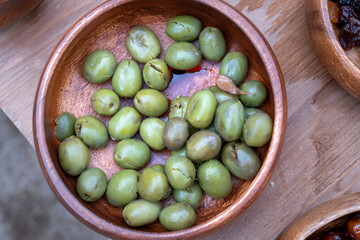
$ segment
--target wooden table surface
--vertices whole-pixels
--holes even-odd
[[[306,210],[320,203],[339,195],[360,191],[360,104],[339,86],[324,68],[315,52],[306,28],[305,17],[304,0],[225,0],[247,16],[262,32],[274,50],[282,69],[286,85],[288,104],[288,127],[282,153],[269,185],[256,201],[239,217],[219,230],[212,233],[207,239],[225,238],[230,239],[275,239],[289,223]],[[46,0],[27,16],[0,33],[0,106],[32,145],[32,114],[35,91],[44,66],[53,49],[64,33],[77,19],[103,1],[83,0],[72,1],[60,0],[54,1]]]

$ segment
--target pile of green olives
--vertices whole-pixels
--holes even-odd
[[[77,177],[77,192],[82,201],[93,202],[105,196],[109,203],[123,209],[122,213],[125,221],[129,226],[138,227],[158,221],[168,230],[179,230],[193,226],[196,221],[196,210],[201,204],[204,194],[219,200],[226,199],[232,192],[232,175],[243,180],[250,180],[255,178],[261,167],[261,160],[253,148],[265,146],[272,138],[273,124],[271,116],[256,107],[261,107],[267,98],[267,89],[261,82],[253,80],[244,82],[248,69],[248,60],[242,52],[230,52],[226,54],[226,40],[221,30],[215,27],[203,27],[200,20],[192,16],[183,15],[174,17],[167,22],[165,31],[168,37],[176,41],[167,48],[164,60],[158,58],[162,48],[160,41],[152,30],[144,26],[135,26],[130,30],[126,39],[126,48],[133,59],[124,59],[117,64],[114,54],[107,50],[97,50],[89,54],[83,63],[82,71],[86,80],[95,84],[103,83],[111,78],[112,89],[100,88],[92,94],[90,104],[95,113],[108,118],[107,125],[96,117],[88,115],[77,118],[70,113],[66,112],[55,119],[54,135],[61,142],[58,151],[58,157],[62,168],[70,176]],[[198,66],[203,58],[212,62],[222,62],[219,73],[231,79],[245,94],[235,95],[214,86],[199,90],[191,96],[178,96],[170,101],[161,91],[167,88],[171,80],[171,68],[178,70],[187,70]],[[88,168],[91,156],[89,148],[93,149],[106,147],[110,137],[111,141],[117,142],[113,150],[113,161],[122,168],[108,179],[104,171],[96,167]],[[151,150],[160,151],[166,148],[171,150],[171,154],[163,164],[151,165]],[[121,98],[133,98],[133,106],[120,106]],[[163,208],[161,201],[172,195],[175,203]],[[199,48],[192,42],[198,39]]]

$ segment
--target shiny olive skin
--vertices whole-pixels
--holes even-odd
[[[199,163],[213,158],[218,155],[221,149],[221,145],[222,143],[221,139],[219,135],[212,131],[206,130],[202,130],[195,133],[195,134],[190,137],[186,144],[186,151],[187,157],[191,159],[193,161]]]
[[[150,168],[154,170],[162,173],[166,175],[165,168],[165,166],[160,164],[154,164],[156,165],[152,165]],[[169,185],[169,189],[165,196],[161,199],[167,199],[165,198],[169,197],[173,190],[174,189],[170,186],[172,185]]]
[[[208,195],[217,199],[221,199],[225,198],[230,194],[232,187],[231,176],[228,170],[222,165],[220,161],[213,159],[201,164],[197,172],[197,176],[199,183],[201,187]]]
[[[60,164],[63,170],[68,174],[72,176],[77,176],[86,169],[89,163],[90,159],[90,152],[87,146],[83,143],[81,139],[74,136],[71,136],[60,143],[58,150],[58,156]]]
[[[163,136],[163,141],[166,147],[172,151],[181,149],[185,144],[189,136],[189,126],[186,120],[182,118],[178,117],[177,117],[170,119],[165,125],[163,131],[162,138]]]
[[[142,85],[142,75],[141,70],[138,64],[134,61],[129,59],[125,59],[119,63],[112,78],[112,87],[115,92],[121,97],[128,97],[126,98],[134,97],[137,92],[141,89]]]
[[[62,114],[55,119],[56,126],[54,128],[54,134],[55,136],[60,142],[69,137],[73,135],[75,135],[75,125],[76,117],[73,115],[67,112],[66,112]]]
[[[176,203],[171,205],[170,205],[165,208],[160,212],[160,216],[159,219],[161,224],[168,230],[174,231],[175,230],[179,230],[183,229],[188,228],[194,225],[196,220],[196,215],[195,211],[189,204],[185,203]]]
[[[255,147],[259,147],[263,146],[267,143],[268,143],[271,138],[273,129],[273,122],[269,115],[265,113],[256,113],[248,118],[244,125],[243,136],[243,138],[245,142],[248,146]]]
[[[250,94],[244,94],[240,95],[240,99],[243,104],[249,107],[258,107],[266,100],[267,96],[267,92],[266,88],[262,83],[254,80],[246,82],[240,86],[240,89]]]
[[[84,143],[89,146],[94,148],[98,148],[102,147],[106,145],[108,141],[108,134],[107,130],[105,126],[101,121],[96,118],[92,116],[85,116],[78,118],[75,122],[75,130],[77,137],[78,137],[83,140]]]
[[[196,40],[199,36],[202,29],[202,24],[199,19],[196,18],[192,16],[186,15],[181,15],[173,18],[168,21],[166,25],[166,34],[172,39],[176,41],[192,41]]]
[[[171,152],[171,156],[177,155],[181,156],[186,157],[186,146],[185,146],[179,150],[175,151],[173,151]]]
[[[167,65],[175,69],[182,70],[186,70],[194,68],[199,65],[202,59],[202,56],[200,51],[194,44],[187,42],[176,42],[172,44],[168,47],[168,48],[165,55],[165,61]]]
[[[161,52],[161,46],[160,42],[158,38],[153,31],[148,28],[144,26],[136,26],[131,29],[126,40],[126,47],[131,56],[141,63],[145,63],[150,60],[156,58]]]
[[[231,99],[224,102],[219,105],[216,111],[215,119],[214,123],[216,131],[221,136],[223,140],[228,141],[233,141],[239,139],[241,135],[244,122],[244,110],[243,106],[240,101]]]
[[[261,165],[260,159],[255,151],[244,143],[240,143],[230,142],[225,145],[222,149],[221,154],[221,160],[223,163],[232,174],[241,179],[248,180],[255,178],[260,169]]]
[[[219,104],[220,104],[225,101],[230,99],[237,100],[239,99],[239,97],[238,95],[234,95],[221,90],[216,86],[211,86],[209,89],[214,95],[218,103]]]
[[[138,186],[138,190],[140,197],[148,201],[152,202],[156,202],[162,199],[168,192],[169,188],[169,184],[166,175],[151,168],[145,168],[140,175],[139,180]]]
[[[219,73],[226,76],[231,79],[234,83],[234,84],[238,86],[244,79],[247,73],[248,69],[248,62],[246,57],[243,53],[239,52],[229,52],[223,59],[221,63],[220,71]]]
[[[176,202],[181,202],[186,203],[193,207],[195,209],[199,206],[202,200],[203,196],[203,192],[201,188],[197,182],[194,182],[191,186],[185,189],[178,190],[174,190],[173,193],[174,198]]]
[[[226,43],[224,37],[222,33],[218,28],[212,27],[205,27],[200,34],[199,39],[199,46],[202,54],[207,60],[215,62],[219,62],[224,56],[226,52]]]
[[[170,81],[170,72],[168,67],[164,61],[160,59],[155,59],[148,61],[145,65],[143,71],[143,77],[146,84],[148,86],[151,88],[158,90],[164,90],[168,85]]]
[[[217,101],[214,95],[210,90],[206,89],[202,89],[194,94],[190,99],[187,107],[186,114],[186,118],[193,127],[200,128],[205,128],[209,126],[213,120],[215,113],[217,105]]]
[[[185,189],[191,186],[195,180],[196,174],[195,166],[194,165],[188,158],[177,155],[178,156],[171,156],[166,160],[165,167],[166,176],[167,176],[169,182],[174,189]]]
[[[176,98],[171,101],[170,106],[170,111],[168,117],[169,120],[175,117],[178,117],[185,118],[186,111],[190,98],[185,96],[186,97],[183,97],[180,95],[179,94]]]
[[[110,51],[106,50],[95,50],[94,52],[90,53],[84,62],[82,66],[82,71],[84,76],[89,82],[99,84],[97,83],[102,83],[106,81],[111,78],[111,77],[114,73],[116,66],[116,59],[115,57]]]
[[[138,181],[139,173],[134,170],[120,170],[120,171],[112,175],[108,182],[106,191],[106,195],[107,199],[111,204],[119,207],[123,207],[129,203],[137,198],[138,194],[137,195]]]
[[[141,122],[141,116],[137,110],[132,107],[126,106],[122,108],[110,119],[110,120],[108,124],[109,133],[111,138],[114,140],[122,140],[127,138],[131,138],[133,136],[138,132]]]
[[[100,89],[93,93],[93,94],[91,98],[91,103],[93,108],[95,112],[101,115],[108,116],[115,114],[118,110],[120,106],[120,100],[117,94],[113,91],[112,90],[103,88],[104,89]]]
[[[137,227],[149,224],[156,221],[158,219],[161,209],[161,203],[159,202],[153,203],[142,199],[138,199],[133,201],[126,206],[123,211],[123,216],[125,221],[128,225],[133,227]]]
[[[101,169],[97,168],[89,168],[81,173],[81,174],[77,180],[77,192],[81,199],[88,202],[92,202],[97,200],[101,198],[104,194],[106,190],[107,184],[107,179],[106,175]]]
[[[113,154],[113,158],[116,164],[124,168],[129,169],[138,169],[144,167],[150,160],[150,149],[147,144],[140,140],[136,139],[124,139],[115,145]]]
[[[256,113],[265,113],[261,110],[256,108],[246,108],[244,109],[245,119],[245,123],[247,119],[251,116]]]
[[[140,135],[144,142],[148,144],[151,148],[157,150],[161,150],[165,148],[165,144],[164,144],[162,136],[164,127],[165,126],[165,122],[158,118],[148,118],[144,120],[143,121],[140,126]]]
[[[150,117],[157,117],[162,115],[167,111],[168,107],[168,100],[160,91],[153,89],[142,89],[135,95],[134,100],[134,104],[137,110],[144,115]]]

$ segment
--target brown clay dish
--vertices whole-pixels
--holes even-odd
[[[306,0],[305,4],[306,8],[306,19],[309,32],[316,51],[322,62],[328,70],[329,72],[341,86],[353,96],[360,101],[360,48],[356,47],[349,51],[345,51],[341,46],[339,42],[337,27],[331,23],[329,15],[328,4],[328,0]]]
[[[278,159],[285,134],[287,111],[285,88],[281,71],[272,50],[257,29],[240,13],[228,5],[218,0],[178,0],[174,1],[160,0],[156,1],[146,0],[114,0],[103,3],[83,17],[64,35],[53,52],[45,68],[39,84],[35,100],[33,120],[34,140],[40,164],[47,181],[55,194],[64,206],[76,217],[94,230],[111,238],[150,239],[183,239],[206,233],[222,226],[245,210],[255,199],[266,186]],[[110,205],[104,197],[93,203],[87,203],[81,200],[76,193],[76,178],[68,176],[60,167],[57,156],[58,142],[53,133],[55,117],[66,111],[71,112],[77,117],[89,114],[98,117],[107,125],[110,118],[97,115],[91,108],[90,97],[97,89],[105,87],[111,88],[111,81],[98,85],[91,84],[85,80],[81,73],[81,65],[88,54],[96,49],[107,49],[114,53],[118,61],[131,57],[125,47],[125,39],[129,30],[136,25],[144,25],[152,29],[158,36],[162,45],[162,60],[169,44],[173,42],[165,33],[166,21],[173,17],[182,14],[194,15],[201,20],[204,26],[215,26],[222,30],[227,41],[228,51],[243,51],[249,58],[249,71],[248,78],[263,81],[269,92],[269,97],[263,108],[274,120],[274,130],[271,142],[265,146],[257,150],[264,163],[255,180],[246,182],[233,178],[233,192],[223,202],[206,196],[201,205],[196,211],[197,217],[195,226],[184,230],[173,232],[166,231],[158,222],[144,227],[134,228],[127,226],[122,217],[122,209]],[[220,63],[213,63],[203,60],[200,65],[206,70],[173,80],[164,93],[170,100],[180,93],[190,96],[198,90],[214,84],[215,77],[219,71]],[[91,161],[89,166],[95,166],[104,170],[108,178],[120,169],[111,158],[115,142],[110,140],[106,147],[91,151]],[[163,163],[170,154],[168,150],[153,151],[150,164]],[[132,99],[122,99],[121,105],[132,105]],[[170,200],[162,205],[169,204]]]

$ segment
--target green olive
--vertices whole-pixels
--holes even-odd
[[[169,120],[175,117],[178,117],[185,118],[186,111],[188,103],[190,99],[189,97],[181,97],[181,95],[178,95],[176,98],[171,101],[170,106],[170,111],[168,116]]]
[[[176,202],[181,202],[186,203],[193,207],[195,209],[199,206],[202,200],[203,196],[203,192],[198,183],[196,182],[194,182],[191,186],[185,189],[178,190],[174,190],[173,195]]]
[[[221,139],[219,135],[212,131],[206,130],[202,130],[198,132],[191,136],[186,144],[186,151],[187,157],[191,159],[193,161],[199,163],[213,158],[218,155],[221,149]]]
[[[113,91],[112,90],[103,88],[98,90],[92,95],[91,99],[91,103],[93,108],[95,112],[101,115],[108,116],[115,114],[118,110],[120,106],[120,100],[117,94]]]
[[[230,194],[232,187],[231,176],[228,170],[217,160],[213,159],[206,162],[202,163],[198,169],[197,176],[199,183],[201,187],[208,195],[217,199],[221,199],[225,198]]]
[[[261,167],[261,163],[259,158],[255,151],[244,143],[240,143],[230,142],[224,146],[221,152],[221,159],[223,163],[232,174],[241,179],[248,180],[255,178]]]
[[[145,63],[150,60],[156,58],[161,52],[161,46],[160,42],[158,38],[153,31],[148,28],[144,26],[136,26],[131,29],[126,40],[126,47],[128,51],[137,61],[141,63]]]
[[[85,116],[78,118],[75,122],[75,130],[77,137],[78,137],[87,145],[94,148],[98,148],[102,147],[106,145],[108,141],[108,134],[107,130],[105,126],[101,121],[96,118],[92,116]]]
[[[189,126],[186,120],[182,118],[178,117],[176,117],[171,119],[165,124],[162,137],[163,137],[163,141],[166,147],[171,150],[178,150],[182,148],[185,144],[189,136]]]
[[[168,85],[170,81],[170,72],[168,67],[164,61],[160,59],[155,59],[148,61],[145,65],[143,71],[143,77],[146,84],[151,88],[159,90],[164,90]]]
[[[212,27],[205,27],[200,34],[199,39],[199,44],[201,52],[203,55],[207,60],[215,62],[219,62],[224,56],[226,52],[226,43],[224,37],[222,33],[218,28]]]
[[[241,135],[244,122],[244,110],[243,106],[240,101],[230,99],[220,104],[217,109],[216,112],[214,125],[216,130],[222,138],[223,140],[228,141],[233,141],[239,139]]]
[[[166,175],[151,168],[145,168],[140,175],[138,186],[138,190],[140,197],[146,200],[151,202],[155,202],[161,200],[168,192],[169,188],[169,184]]]
[[[111,204],[119,207],[123,207],[129,203],[137,198],[137,193],[138,181],[139,173],[134,170],[120,170],[120,171],[112,175],[108,182],[106,192],[106,196],[108,200]]]
[[[144,167],[150,160],[150,150],[146,143],[140,140],[136,139],[124,139],[115,145],[113,154],[113,158],[116,164],[124,168],[129,169],[138,169]]]
[[[179,150],[175,151],[173,151],[171,152],[171,156],[177,155],[181,156],[186,157],[186,146],[185,146]]]
[[[166,34],[172,39],[176,41],[192,41],[196,40],[199,36],[202,29],[202,24],[199,19],[196,18],[192,16],[186,15],[180,15],[182,16],[177,16],[169,20],[166,25]]]
[[[94,52],[90,53],[84,62],[82,67],[82,71],[84,76],[89,82],[94,83],[102,83],[106,81],[111,78],[111,77],[114,73],[116,66],[116,59],[115,57],[110,51],[106,50],[95,50]]]
[[[135,95],[134,100],[134,104],[137,110],[141,113],[146,116],[153,117],[157,117],[162,115],[167,111],[168,107],[168,100],[160,91],[153,89],[142,89]]]
[[[191,186],[195,179],[196,173],[195,167],[194,165],[188,158],[180,156],[176,155],[178,156],[171,156],[166,160],[165,167],[166,175],[169,181],[169,182],[174,189],[185,189]]]
[[[55,136],[60,142],[69,137],[73,135],[75,135],[75,125],[76,117],[73,115],[67,112],[66,112],[62,114],[55,119],[56,126],[54,128],[54,134]]]
[[[165,148],[165,147],[162,136],[164,127],[165,126],[165,122],[158,118],[148,118],[144,120],[143,121],[140,126],[140,135],[144,142],[146,143],[152,148],[156,150],[161,150]]]
[[[266,100],[267,96],[267,92],[266,88],[262,83],[258,81],[253,80],[251,81],[246,82],[240,86],[240,89],[250,94],[244,94],[240,95],[240,99],[244,105],[248,106],[249,107],[258,107]]]
[[[244,112],[245,116],[245,123],[248,118],[256,113],[265,113],[261,110],[256,108],[245,108]]]
[[[135,61],[127,59],[125,59],[119,63],[115,71],[114,75],[112,79],[112,87],[115,92],[121,97],[128,97],[126,98],[134,97],[137,92],[141,89],[142,85],[142,75],[141,70],[139,66]]]
[[[243,136],[245,142],[248,146],[255,147],[259,147],[263,146],[267,143],[268,143],[271,138],[273,129],[273,122],[269,115],[265,113],[256,113],[248,118],[244,125]]]
[[[219,104],[220,104],[225,101],[230,99],[237,100],[239,99],[238,95],[234,95],[221,90],[216,86],[211,86],[209,89],[214,95],[218,103]]]
[[[158,219],[161,209],[161,203],[159,202],[153,203],[142,199],[138,199],[133,201],[126,206],[123,211],[123,216],[125,221],[128,225],[133,227],[137,227],[149,224],[156,221]]]
[[[156,165],[152,165],[150,168],[158,172],[160,172],[166,175],[165,169],[164,165],[158,164],[154,164]],[[170,186],[172,185],[169,185],[169,189],[165,196],[161,199],[165,199],[168,198],[171,194],[173,190],[174,189]]]
[[[160,216],[159,219],[161,224],[167,229],[172,231],[177,230],[188,228],[194,225],[196,220],[196,214],[194,210],[189,204],[185,203],[176,203],[171,205],[170,205],[165,208],[160,212]]]
[[[107,184],[107,179],[106,175],[101,169],[97,168],[89,168],[81,173],[81,174],[77,180],[77,192],[81,199],[88,202],[92,202],[97,200],[101,198],[104,194],[106,190]]]
[[[141,121],[141,116],[137,110],[131,107],[127,106],[126,106],[122,108],[110,119],[110,120],[108,124],[109,132],[110,135],[113,140],[122,140],[128,138],[130,138],[136,134],[139,129]]]
[[[168,47],[168,48],[165,55],[165,61],[167,65],[175,69],[182,70],[186,70],[194,68],[199,65],[202,59],[202,56],[200,51],[194,44],[187,42],[176,42],[172,44]]]
[[[63,170],[68,174],[72,176],[77,176],[83,171],[87,168],[90,160],[90,152],[87,146],[78,138],[74,136],[70,136],[70,137],[62,141],[59,146],[58,152],[58,156],[60,164]]]
[[[247,73],[248,69],[248,62],[246,57],[243,53],[239,52],[229,52],[224,58],[222,61],[219,73],[226,76],[231,79],[234,83],[234,84],[238,86],[244,79]]]
[[[200,128],[205,128],[209,126],[213,120],[215,113],[217,105],[217,101],[214,95],[210,90],[206,89],[202,89],[194,94],[190,99],[187,107],[186,114],[186,118],[193,127]]]
[[[217,133],[215,126],[214,121],[205,129],[202,130],[207,130]]]

